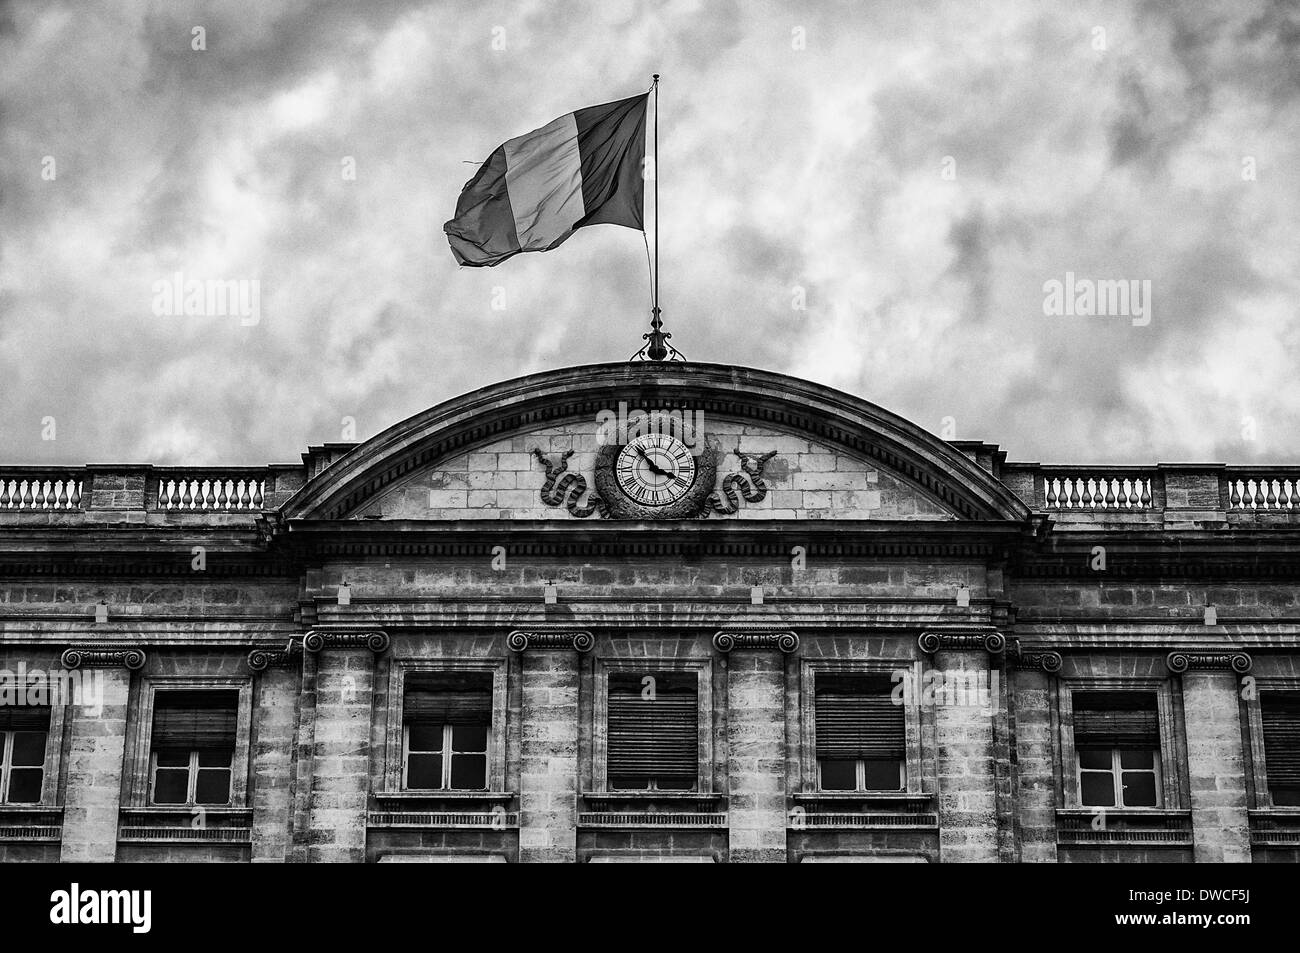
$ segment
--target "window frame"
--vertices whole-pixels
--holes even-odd
[[[0,730],[0,809],[31,807],[39,806],[44,799],[51,731],[48,727],[42,732],[21,729],[7,730]],[[13,802],[9,801],[9,792],[13,771],[15,767],[19,770],[41,770],[41,788],[36,801]],[[41,763],[37,765],[12,765],[12,754],[16,734],[45,734]]]
[[[802,793],[835,796],[893,796],[923,794],[920,699],[924,665],[922,660],[909,658],[860,660],[828,659],[803,659],[800,671],[800,768]],[[826,791],[821,788],[821,771],[816,752],[816,700],[815,691],[817,675],[846,675],[891,676],[900,671],[907,671],[913,690],[905,695],[904,714],[904,757],[902,761],[902,785],[895,789],[867,789],[851,791]],[[859,764],[855,769],[860,777],[865,766]]]
[[[205,750],[196,748],[189,749],[189,763],[187,767],[187,793],[185,803],[175,802],[160,803],[155,800],[156,788],[156,775],[158,768],[158,750],[150,748],[150,772],[149,807],[160,807],[219,808],[232,806],[233,792],[233,772],[234,752],[232,747],[230,766],[223,769],[210,766],[203,766],[203,770],[225,770],[232,773],[228,787],[228,800],[223,803],[197,803],[198,773],[200,769],[199,760],[200,751]],[[181,770],[180,766],[163,766],[163,770]],[[205,749],[209,750],[228,750],[226,749]]]
[[[1109,769],[1085,769],[1077,757],[1076,746],[1076,780],[1079,786],[1081,807],[1093,809],[1126,810],[1144,808],[1163,808],[1162,799],[1163,794],[1161,760],[1158,750],[1123,746],[1110,746],[1106,748],[1097,747],[1097,750],[1108,750],[1111,757],[1111,765]],[[1153,805],[1129,805],[1120,803],[1123,799],[1124,786],[1122,777],[1124,773],[1150,773],[1154,775],[1154,787],[1157,803]],[[1082,778],[1085,771],[1092,774],[1107,774],[1111,776],[1112,793],[1116,802],[1110,806],[1082,804]],[[1153,754],[1151,768],[1123,768],[1122,763],[1122,754],[1126,751],[1141,751]]]
[[[1169,678],[1155,677],[1060,679],[1059,712],[1062,794],[1065,807],[1073,810],[1156,811],[1183,810],[1178,738],[1174,713],[1172,684]],[[1157,806],[1100,808],[1083,804],[1079,779],[1081,770],[1074,735],[1074,693],[1123,692],[1155,694],[1159,739],[1158,755],[1155,760],[1157,775]]]
[[[442,734],[442,744],[438,752],[430,751],[417,751],[416,754],[439,754],[442,759],[441,786],[436,788],[409,788],[410,723],[403,719],[402,730],[403,741],[402,748],[402,790],[406,792],[422,793],[469,792],[485,793],[489,790],[492,749],[492,725],[487,726],[484,752],[457,752],[454,748],[454,733],[455,725],[448,723],[441,724]],[[452,760],[457,754],[466,755],[481,755],[485,758],[484,786],[479,788],[459,788],[451,786],[452,770]]]
[[[506,758],[507,684],[508,658],[471,659],[455,657],[394,659],[389,671],[387,718],[384,750],[383,793],[430,797],[500,794],[506,792]],[[486,787],[481,789],[406,789],[407,732],[403,712],[407,679],[411,675],[446,673],[453,672],[489,674],[492,682],[490,714],[491,722],[488,727]],[[444,776],[449,768],[444,762]]]
[[[134,728],[130,733],[126,764],[130,766],[128,795],[123,802],[123,807],[191,811],[197,808],[206,810],[243,809],[251,807],[248,796],[251,750],[252,701],[253,680],[251,676],[147,676],[142,679],[137,703],[134,707]],[[231,777],[229,801],[224,805],[155,804],[153,800],[155,757],[152,741],[154,713],[158,693],[173,691],[233,691],[238,691],[235,737],[230,769]],[[191,789],[196,780],[194,775],[190,781]]]
[[[633,794],[642,793],[663,797],[708,795],[713,793],[714,763],[712,678],[713,658],[609,657],[596,659],[593,690],[592,779],[594,794]],[[647,787],[632,789],[611,787],[608,775],[608,737],[609,681],[611,675],[647,675],[655,672],[668,673],[694,673],[696,680],[697,775],[693,789]]]
[[[1255,688],[1250,697],[1241,700],[1244,706],[1248,729],[1254,797],[1253,808],[1262,810],[1297,811],[1297,807],[1289,805],[1274,805],[1272,793],[1268,783],[1266,753],[1264,741],[1262,698],[1263,693],[1291,693],[1300,695],[1300,677],[1286,676],[1257,676],[1252,673]]]

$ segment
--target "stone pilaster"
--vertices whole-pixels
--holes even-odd
[[[787,820],[785,693],[787,655],[798,647],[798,638],[791,632],[723,632],[714,637],[714,647],[726,655],[727,713],[727,766],[729,838],[728,861],[787,863]]]
[[[1016,811],[1019,836],[1019,861],[1057,863],[1055,742],[1052,731],[1051,711],[1054,707],[1050,676],[1062,668],[1061,656],[1054,652],[1020,653],[1009,665],[1013,682],[1010,693],[1016,752],[1016,789],[1013,799]]]
[[[371,751],[370,743],[376,654],[389,646],[386,633],[371,631],[313,631],[304,638],[304,649],[317,655],[314,724],[306,854],[308,862],[364,862]]]
[[[516,639],[510,646],[521,654],[522,698],[519,855],[520,862],[577,862],[579,660],[572,643],[545,648],[544,640],[534,639],[531,649],[526,638],[521,645]]]
[[[937,748],[940,862],[995,862],[999,861],[998,782],[995,760],[995,721],[1000,705],[1000,692],[992,690],[990,657],[1005,650],[1005,640],[999,633],[969,633],[927,632],[919,640],[922,650],[933,655],[932,667],[943,675],[934,684],[956,690],[935,695],[933,706]],[[981,696],[988,704],[979,704]]]
[[[1193,832],[1193,857],[1195,862],[1226,863],[1251,862],[1246,774],[1239,706],[1239,674],[1250,669],[1249,657],[1241,653],[1218,655],[1198,653],[1172,653],[1168,659],[1171,670],[1181,672]]]
[[[103,679],[103,707],[96,715],[82,706],[69,707],[70,739],[66,778],[66,792],[60,860],[66,862],[113,862],[116,858],[118,821],[123,776],[131,670],[141,668],[145,661],[144,653],[138,649],[75,647],[63,653],[64,668],[85,670],[86,676]]]
[[[255,681],[253,735],[251,747],[252,794],[251,805],[253,811],[251,856],[252,862],[283,862],[288,859],[291,829],[293,752],[296,731],[301,657],[289,658],[288,653],[276,653],[278,657],[268,660],[265,654],[250,660],[250,665],[258,674]]]

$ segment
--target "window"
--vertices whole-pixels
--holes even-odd
[[[0,709],[0,803],[15,804],[32,804],[41,802],[46,746],[50,718],[49,707],[26,706],[12,707],[6,706]]]
[[[814,715],[818,786],[821,791],[898,791],[903,789],[905,776],[905,717],[903,705],[896,703],[892,696],[893,684],[886,675],[816,675]]]
[[[1260,699],[1265,753],[1265,766],[1267,785],[1273,806],[1300,806],[1300,693],[1263,692]]]
[[[1156,693],[1124,691],[1084,691],[1073,695],[1074,732],[1081,806],[1122,808],[1159,806],[1161,802],[1160,746]]]
[[[408,677],[403,698],[403,787],[408,790],[485,790],[487,786],[488,753],[492,703],[492,674],[481,673],[429,673]]]
[[[232,768],[236,739],[238,692],[218,690],[159,691],[155,696],[151,742],[151,803],[159,805],[224,805],[230,803]]]
[[[617,790],[694,790],[698,782],[699,760],[697,677],[695,671],[643,673],[617,673],[609,675],[607,727],[607,775],[610,788]]]

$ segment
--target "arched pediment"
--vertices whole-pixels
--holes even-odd
[[[475,455],[496,464],[508,456],[512,470],[528,475],[527,484],[504,487],[502,497],[512,503],[482,517],[566,517],[572,514],[537,497],[549,467],[579,474],[590,484],[597,482],[590,470],[601,459],[606,473],[613,473],[608,459],[590,441],[584,465],[581,453],[565,458],[566,449],[577,449],[573,434],[596,436],[597,421],[616,413],[620,406],[653,412],[685,409],[703,418],[707,440],[717,451],[700,465],[716,465],[719,495],[729,473],[751,472],[762,456],[771,487],[826,487],[827,509],[811,514],[829,518],[896,518],[904,506],[910,518],[1026,521],[1030,510],[996,478],[952,446],[906,420],[850,395],[793,377],[758,370],[707,364],[620,363],[573,367],[510,380],[452,399],[402,422],[354,448],[308,482],[279,512],[282,519],[330,520],[385,517],[403,492],[435,497],[441,481],[456,479]],[[405,506],[400,518],[460,519],[477,517],[466,508],[431,505],[422,513]],[[797,473],[802,460],[805,469],[843,471],[842,478]],[[789,515],[779,499],[762,504],[775,516]],[[635,513],[625,509],[591,516],[632,517]],[[742,494],[753,487],[742,478],[731,485]],[[533,505],[523,506],[524,489],[532,493]]]

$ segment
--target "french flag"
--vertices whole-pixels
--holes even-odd
[[[627,99],[577,110],[498,147],[462,190],[454,217],[443,226],[457,263],[474,267],[494,266],[520,252],[543,251],[559,246],[579,227],[597,224],[613,224],[643,230],[643,171],[648,93]]]

